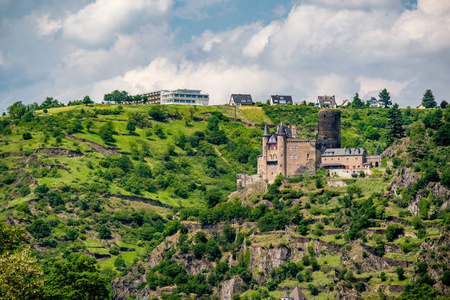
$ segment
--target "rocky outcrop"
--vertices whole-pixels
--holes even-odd
[[[89,144],[92,148],[95,151],[104,155],[119,155],[119,153],[115,150],[119,150],[119,148],[111,147],[105,147],[97,143],[82,138],[67,134],[65,134],[65,137],[71,139],[83,142]]]
[[[401,196],[398,190],[402,188],[412,189],[413,186],[421,177],[405,168],[401,168],[396,171],[392,180],[392,189],[395,195],[402,197]],[[426,187],[426,190],[431,191],[435,198],[440,198],[444,199],[443,203],[440,208],[442,210],[450,206],[450,191],[444,187],[439,183],[429,182]],[[414,216],[419,214],[420,205],[419,205],[421,197],[425,197],[428,198],[428,194],[424,194],[423,192],[419,192],[410,200],[407,208]]]
[[[418,252],[422,254],[418,258],[418,263],[424,261],[427,263],[428,267],[427,271],[430,276],[436,281],[433,287],[437,289],[441,294],[446,295],[450,295],[450,286],[447,286],[442,283],[441,278],[443,274],[446,269],[450,269],[450,260],[448,254],[450,247],[450,233],[448,229],[444,228],[443,227],[440,237],[436,239],[430,239],[425,241],[420,247]],[[413,279],[416,280],[417,278],[416,274]]]
[[[155,206],[172,209],[172,206],[162,203],[158,200],[141,197],[129,195],[113,194],[109,194],[104,196],[104,197],[109,198],[117,198],[130,201],[136,201],[146,203]]]
[[[221,298],[223,300],[231,300],[233,294],[242,292],[243,290],[243,286],[244,284],[242,280],[239,276],[235,276],[230,279],[225,281],[222,283]]]

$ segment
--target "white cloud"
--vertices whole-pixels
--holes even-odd
[[[271,24],[265,27],[259,31],[259,32],[252,36],[252,37],[248,43],[244,48],[243,50],[243,54],[250,57],[255,57],[259,55],[264,49],[268,44],[270,36],[274,34],[279,28],[278,22],[272,22]]]
[[[58,31],[61,27],[61,21],[59,20],[51,20],[50,21],[48,13],[44,15],[38,16],[34,15],[31,17],[33,21],[36,25],[36,31],[37,29],[39,35],[41,36],[52,35]]]
[[[183,0],[179,2],[185,3],[185,5],[177,9],[174,13],[177,17],[188,20],[200,20],[212,17],[204,11],[206,7],[219,4],[220,3],[230,1],[228,0]]]
[[[90,45],[102,45],[113,41],[118,33],[135,23],[143,22],[147,23],[154,19],[157,23],[156,17],[165,15],[172,6],[172,0],[135,0],[131,1],[125,0],[97,0],[73,14],[68,16],[63,23],[64,35],[69,38],[84,42]]]
[[[166,58],[161,57],[154,60],[146,67],[133,70],[126,73],[122,76],[103,81],[96,87],[93,93],[98,97],[102,98],[105,90],[124,89],[132,93],[139,93],[163,89],[189,88],[198,89],[210,94],[211,104],[222,104],[227,102],[231,93],[252,93],[257,101],[265,101],[267,96],[275,90],[282,90],[288,86],[288,80],[279,74],[260,69],[257,65],[245,65],[239,66],[231,65],[223,60],[216,61],[212,63],[195,63],[187,61],[183,61],[179,63],[175,63]]]
[[[336,8],[341,9],[345,8],[358,9],[365,9],[369,8],[369,9],[392,8],[400,8],[402,3],[398,0],[310,0],[305,2],[318,6],[324,6]]]
[[[357,79],[360,85],[359,95],[362,97],[378,97],[379,92],[385,88],[387,89],[391,96],[398,97],[408,86],[416,81],[415,78],[404,81],[387,80],[382,78],[371,78],[362,76]]]

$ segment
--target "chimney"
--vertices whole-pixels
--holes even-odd
[[[291,126],[292,136],[294,136],[296,135],[296,125],[293,125]]]

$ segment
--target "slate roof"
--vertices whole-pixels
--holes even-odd
[[[300,289],[299,289],[297,285],[291,293],[290,293],[289,297],[294,300],[308,300],[308,299]]]
[[[333,156],[359,156],[364,154],[365,152],[366,151],[362,148],[329,148],[331,149],[327,149],[323,152],[322,156],[332,157]]]
[[[284,105],[290,103],[294,104],[293,103],[292,97],[287,95],[271,95],[271,104],[280,104]]]
[[[253,102],[252,98],[250,94],[232,94],[230,98],[230,103],[232,99],[235,104],[244,104],[249,105],[253,104]]]

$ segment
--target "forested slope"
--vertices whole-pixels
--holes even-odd
[[[322,171],[292,179],[278,179],[274,184],[247,194],[245,201],[240,193],[227,200],[229,194],[235,190],[236,173],[256,173],[256,156],[261,153],[261,133],[265,121],[273,128],[279,122],[296,125],[300,135],[312,138],[316,135],[318,109],[304,105],[276,107],[267,106],[236,109],[227,106],[197,107],[137,105],[96,105],[53,108],[45,111],[22,110],[1,119],[0,195],[3,239],[1,270],[21,261],[36,261],[27,278],[34,278],[22,298],[41,296],[45,298],[62,297],[76,299],[92,290],[98,290],[99,299],[108,294],[118,299],[156,297],[179,299],[184,293],[196,297],[241,298],[280,298],[284,291],[299,285],[306,295],[323,299],[342,296],[372,298],[393,296],[408,299],[414,293],[447,295],[450,282],[448,227],[450,220],[448,205],[450,181],[449,150],[450,110],[374,109],[342,109],[342,147],[365,147],[370,154],[384,154],[383,166],[368,178],[339,181],[340,187]],[[79,284],[79,288],[71,287],[58,276],[65,270],[82,273],[84,264],[95,287]],[[1,272],[0,293],[16,293]]]

